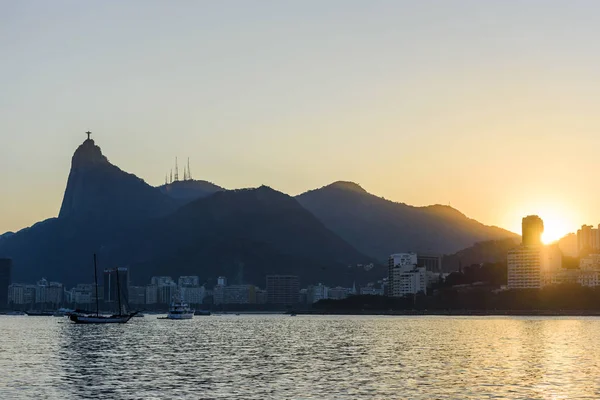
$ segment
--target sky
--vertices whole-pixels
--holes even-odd
[[[312,0],[292,1],[59,1],[0,1],[0,226],[0,232],[17,230],[58,214],[73,153],[89,129],[111,162],[157,186],[176,159],[189,159],[193,176],[229,188],[252,187],[264,184],[293,195],[340,180],[354,181],[373,194],[412,205],[448,204],[480,222],[520,232],[521,217],[537,213],[544,219],[549,239],[574,230],[583,223],[600,224],[600,186],[595,184],[600,164],[600,67],[600,3],[593,1],[393,1]]]

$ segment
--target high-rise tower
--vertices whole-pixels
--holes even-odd
[[[524,217],[522,221],[522,246],[538,246],[542,244],[541,237],[544,230],[544,226],[543,221],[539,216],[535,215],[529,215],[531,216]]]

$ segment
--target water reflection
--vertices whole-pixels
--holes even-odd
[[[492,397],[505,398],[600,398],[600,387],[596,379],[600,371],[600,318],[536,318],[352,317],[220,316],[176,322],[158,320],[151,317],[137,319],[126,325],[95,326],[76,325],[54,318],[0,317],[0,399],[56,398],[134,399],[145,398],[278,399],[336,399],[445,398],[476,399]]]

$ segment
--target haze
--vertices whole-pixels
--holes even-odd
[[[231,1],[209,2],[188,1],[0,2],[0,164],[3,180],[0,189],[0,232],[16,230],[58,214],[73,151],[85,138],[88,128],[111,162],[155,185],[161,184],[175,157],[190,158],[193,176],[230,188],[268,185],[292,195],[339,180],[355,181],[372,193],[412,205],[449,204],[476,220],[519,232],[521,217],[534,212],[544,218],[550,240],[585,223],[600,223],[595,180],[600,144],[598,106],[600,92],[599,3],[591,1],[418,1]]]

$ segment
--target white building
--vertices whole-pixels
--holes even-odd
[[[337,300],[344,299],[348,297],[352,291],[352,288],[348,288],[340,287],[339,286],[334,288],[329,288],[328,293],[328,298],[331,299]]]
[[[508,289],[524,289],[539,288],[545,285],[550,284],[558,279],[562,279],[558,274],[562,269],[562,254],[557,245],[545,246],[524,246],[522,245],[509,251],[507,256],[508,284]]]
[[[384,289],[382,288],[377,288],[370,286],[366,286],[368,287],[361,287],[360,290],[360,294],[363,295],[380,295],[380,296],[384,295]]]
[[[600,254],[590,254],[580,259],[579,268],[583,271],[600,271]]]
[[[182,296],[184,301],[189,304],[202,304],[204,299],[206,295],[206,291],[204,286],[198,287],[190,287],[184,286],[180,288],[180,292]]]
[[[321,300],[328,299],[328,296],[329,288],[320,283],[317,285],[311,286],[309,287],[307,292],[308,302],[311,303],[315,303]]]
[[[398,253],[390,255],[388,266],[388,275],[389,295],[393,297],[399,297],[416,294],[420,292],[426,293],[427,289],[427,271],[425,267],[417,267],[418,261],[416,253]]]
[[[180,288],[185,287],[199,287],[199,277],[197,276],[180,276],[178,280],[178,285]]]
[[[71,290],[71,299],[73,303],[80,304],[90,304],[95,303],[96,299],[94,285],[90,284],[79,284]]]
[[[158,286],[155,284],[151,284],[147,286],[146,285],[145,298],[145,303],[149,305],[158,303]]]

